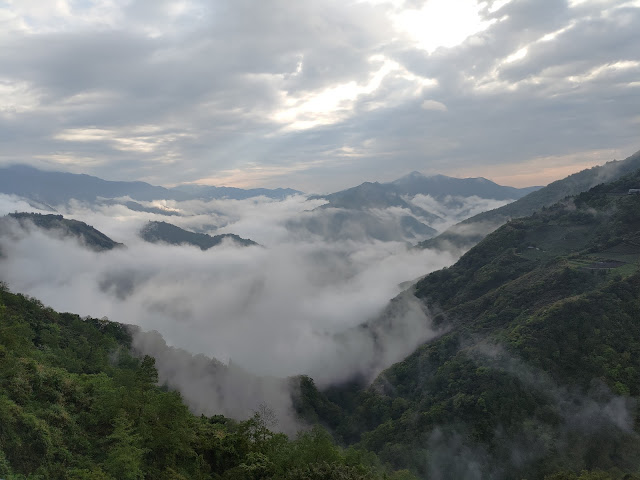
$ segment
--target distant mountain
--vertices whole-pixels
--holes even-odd
[[[448,196],[457,196],[466,197],[477,196],[482,198],[500,200],[515,200],[541,188],[537,186],[522,188],[518,188],[507,186],[502,186],[482,177],[476,178],[456,178],[443,175],[426,176],[415,171],[390,183],[402,194],[412,196],[419,194],[428,195],[438,199]]]
[[[514,202],[499,208],[478,214],[455,225],[436,237],[417,244],[419,248],[430,248],[443,249],[457,248],[465,250],[476,244],[483,238],[510,219],[527,216],[544,207],[550,206],[568,196],[575,195],[591,188],[601,183],[614,180],[640,168],[640,151],[621,161],[612,161],[603,165],[584,170],[552,183],[545,187],[530,193]]]
[[[425,216],[425,219],[433,218],[433,214],[421,209],[414,211],[415,207],[403,198],[419,195],[429,195],[436,199],[441,200],[448,196],[454,196],[467,198],[475,196],[486,199],[505,200],[515,200],[541,188],[537,186],[524,188],[517,188],[499,185],[484,178],[455,178],[442,175],[426,176],[418,172],[413,172],[390,183],[366,182],[361,185],[327,195],[317,195],[311,198],[323,198],[329,202],[329,206],[353,209],[400,207],[410,209],[416,214]]]
[[[99,178],[83,174],[77,174],[43,171],[32,167],[21,165],[0,168],[0,192],[3,193],[16,195],[53,205],[63,204],[72,199],[94,202],[98,197],[113,198],[128,196],[136,200],[150,201],[156,199],[187,199],[188,195],[180,194],[173,194],[166,188],[154,186],[144,182],[107,181]]]
[[[199,185],[184,185],[169,189],[173,192],[178,192],[187,194],[199,199],[205,200],[218,199],[234,199],[239,200],[262,196],[273,199],[280,200],[290,196],[303,194],[303,192],[288,188],[265,189],[267,188],[243,189],[232,187],[222,187]]]
[[[392,207],[399,207],[409,210],[411,213],[429,223],[440,219],[439,216],[425,210],[404,200],[394,186],[389,184],[381,184],[377,182],[366,182],[358,186],[324,196],[323,198],[329,202],[320,208],[340,208],[356,210],[373,209],[384,209]]]
[[[251,240],[242,238],[234,234],[223,234],[212,236],[207,234],[190,232],[174,225],[164,222],[150,221],[145,226],[140,233],[141,238],[148,242],[155,243],[161,242],[176,245],[188,244],[199,247],[202,251],[207,250],[220,244],[226,240],[230,240],[234,243],[240,246],[246,246],[259,245]]]
[[[0,169],[0,193],[17,195],[35,201],[51,205],[65,204],[72,199],[94,203],[99,197],[110,199],[129,196],[132,200],[147,201],[162,199],[182,200],[197,199],[208,200],[216,198],[244,199],[259,196],[281,199],[287,196],[302,193],[291,189],[258,189],[246,190],[230,187],[184,186],[169,189],[142,182],[109,181],[83,174],[43,171],[26,165],[14,165]]]
[[[70,219],[65,219],[62,215],[31,213],[13,213],[3,218],[16,220],[23,228],[28,228],[32,225],[45,230],[52,230],[61,232],[63,236],[79,238],[88,248],[97,251],[104,251],[125,246],[121,243],[116,242],[104,234],[93,227],[81,221]]]
[[[287,222],[286,227],[291,231],[295,233],[307,232],[321,237],[329,241],[341,241],[354,240],[358,241],[375,240],[387,242],[398,241],[411,243],[416,240],[430,237],[438,233],[435,229],[421,222],[411,215],[384,214],[376,211],[338,208],[318,208],[311,212],[305,212],[294,219]]]
[[[116,205],[120,205],[124,206],[130,210],[138,212],[152,213],[153,214],[167,216],[182,216],[182,213],[172,210],[163,209],[158,207],[148,207],[134,201],[124,201],[118,200],[108,199],[106,200],[101,200],[97,203],[100,205],[107,205],[111,206]]]
[[[366,182],[354,187],[330,194],[313,196],[309,199],[323,199],[328,202],[315,210],[315,215],[288,223],[292,229],[303,227],[315,234],[321,235],[330,240],[341,240],[357,238],[359,236],[385,241],[404,241],[411,242],[436,235],[437,231],[433,226],[444,221],[440,216],[421,207],[411,200],[417,195],[429,195],[447,207],[460,203],[461,198],[477,197],[501,200],[516,199],[540,187],[533,187],[522,189],[501,186],[482,178],[474,178],[460,179],[439,175],[427,177],[418,172],[414,172],[391,183]]]

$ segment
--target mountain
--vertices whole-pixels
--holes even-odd
[[[398,192],[405,195],[413,196],[418,194],[429,195],[435,198],[442,198],[448,196],[456,196],[467,197],[476,196],[482,198],[501,200],[515,200],[541,188],[537,186],[521,188],[502,186],[484,178],[456,178],[443,175],[426,176],[415,171],[390,183],[396,187]]]
[[[378,211],[332,208],[317,208],[312,212],[305,212],[296,218],[286,222],[287,229],[295,234],[308,233],[319,236],[328,241],[336,242],[341,241],[366,241],[371,239],[386,242],[406,242],[410,245],[414,241],[430,237],[437,234],[436,230],[410,215],[399,215],[395,212],[390,213]]]
[[[640,168],[640,151],[622,161],[614,161],[575,173],[561,180],[556,181],[543,188],[535,191],[514,202],[493,210],[481,213],[470,218],[466,219],[450,228],[436,237],[417,244],[419,248],[434,248],[444,250],[454,248],[465,250],[476,244],[485,236],[512,218],[516,218],[530,215],[541,208],[550,206],[568,196],[575,195],[601,183],[613,180]]]
[[[136,200],[150,201],[156,199],[185,199],[189,196],[183,195],[174,196],[167,188],[153,186],[144,182],[107,181],[99,178],[83,174],[77,174],[43,171],[32,167],[21,165],[15,165],[7,167],[0,168],[0,193],[12,194],[53,205],[63,204],[72,199],[91,202],[95,201],[98,197],[113,198],[128,196]]]
[[[35,201],[51,205],[65,204],[72,199],[94,203],[99,198],[111,199],[125,197],[140,201],[149,201],[161,199],[182,200],[198,199],[207,200],[219,198],[244,199],[257,196],[265,196],[276,199],[281,199],[287,196],[301,193],[291,189],[261,189],[245,190],[228,187],[185,186],[168,189],[143,182],[108,181],[90,175],[44,171],[23,164],[0,168],[0,193],[17,195]]]
[[[77,220],[69,219],[65,219],[62,215],[31,213],[11,213],[2,220],[11,219],[17,221],[20,226],[27,229],[33,226],[41,229],[60,232],[64,237],[73,237],[77,238],[85,245],[91,249],[97,251],[104,251],[125,246],[121,243],[116,242],[101,232],[86,223]]]
[[[275,479],[414,480],[408,472],[394,472],[382,466],[374,454],[353,449],[345,450],[335,445],[327,432],[318,426],[300,433],[294,440],[275,432],[272,411],[262,404],[249,419],[238,421],[219,415],[193,415],[179,394],[160,383],[155,358],[138,353],[134,345],[137,332],[130,327],[107,320],[56,312],[34,299],[11,293],[0,283],[0,478],[65,480],[96,479]],[[218,362],[198,356],[188,360],[222,376],[227,368]],[[175,351],[172,359],[185,360]]]
[[[207,234],[191,232],[166,222],[149,221],[141,231],[140,235],[145,241],[153,243],[161,242],[176,245],[188,244],[199,247],[203,251],[218,245],[225,241],[231,241],[235,244],[241,246],[246,246],[259,245],[251,240],[242,238],[234,234],[224,234],[212,236]]]
[[[358,186],[321,197],[313,195],[310,199],[326,199],[327,203],[317,208],[309,215],[303,215],[287,223],[287,229],[294,231],[307,231],[331,241],[375,239],[381,241],[404,241],[409,242],[430,237],[438,232],[428,224],[442,220],[439,216],[431,213],[403,199],[390,186],[377,183],[366,182]]]
[[[438,233],[435,227],[445,221],[441,216],[425,209],[412,201],[416,195],[428,195],[440,203],[443,211],[453,211],[459,208],[465,203],[464,199],[478,197],[488,199],[506,200],[519,198],[541,187],[531,187],[523,189],[501,186],[483,178],[471,178],[461,179],[439,175],[426,177],[418,172],[413,173],[389,183],[367,182],[357,186],[330,194],[310,197],[310,199],[323,199],[328,202],[315,210],[323,212],[309,218],[290,223],[289,227],[294,230],[302,228],[331,240],[353,239],[357,235],[384,241],[404,241],[409,242],[432,237]]]
[[[436,199],[443,200],[446,196],[469,197],[475,197],[500,200],[516,200],[542,187],[517,188],[502,186],[483,178],[455,178],[442,175],[426,176],[418,172],[413,172],[390,183],[366,182],[358,186],[330,194],[311,197],[325,199],[329,202],[327,206],[341,208],[358,209],[399,207],[409,209],[415,214],[423,217],[428,221],[438,220],[437,216],[408,202],[405,198],[417,195],[429,195]]]
[[[185,193],[196,198],[204,200],[221,199],[225,198],[239,200],[262,196],[273,199],[280,200],[290,196],[303,194],[303,192],[288,188],[264,189],[266,188],[242,189],[234,187],[222,187],[199,185],[184,185],[172,188],[171,191]]]
[[[399,195],[397,190],[392,186],[385,184],[366,182],[358,186],[348,189],[324,196],[323,198],[329,202],[320,208],[339,208],[355,210],[376,209],[384,209],[394,207],[402,208],[407,210],[417,217],[421,217],[425,222],[433,222],[439,220],[440,217],[406,201]]]
[[[413,287],[413,295],[432,313],[433,329],[440,332],[440,337],[419,347],[413,354],[380,374],[370,387],[357,381],[318,392],[311,378],[302,378],[297,408],[303,416],[324,422],[340,440],[377,452],[383,462],[415,471],[420,478],[578,479],[569,472],[600,471],[579,478],[630,479],[640,470],[640,426],[637,407],[640,397],[640,197],[626,192],[640,186],[640,169],[633,173],[565,199],[530,216],[509,221],[472,248],[451,267],[427,275]]]

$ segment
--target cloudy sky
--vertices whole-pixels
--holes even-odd
[[[371,180],[388,181],[414,170],[458,176],[482,176],[513,186],[544,184],[585,167],[626,156],[640,148],[640,11],[639,0],[336,0],[0,0],[0,164],[25,163],[44,168],[94,174],[107,179],[139,179],[163,185],[191,182],[239,186],[289,186],[309,192],[328,192]]]

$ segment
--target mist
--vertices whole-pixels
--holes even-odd
[[[456,255],[412,248],[404,241],[382,241],[365,237],[334,242],[312,232],[292,231],[286,225],[299,217],[324,214],[314,210],[323,201],[307,201],[305,197],[291,197],[283,201],[264,199],[177,202],[167,201],[149,202],[149,206],[179,213],[173,216],[133,211],[120,204],[85,204],[76,202],[54,207],[58,212],[91,225],[127,247],[104,252],[93,252],[74,238],[36,228],[25,229],[5,217],[0,249],[4,256],[0,264],[0,278],[13,291],[33,296],[55,309],[139,326],[134,343],[140,352],[155,356],[161,380],[182,392],[192,409],[200,413],[221,413],[238,418],[246,417],[264,399],[284,417],[290,405],[287,377],[306,373],[322,386],[359,376],[372,379],[377,373],[409,354],[421,343],[441,333],[432,327],[429,314],[410,293],[402,295],[403,283],[454,263]],[[197,247],[145,243],[137,234],[149,220],[168,221],[185,229],[210,233],[234,233],[258,242],[260,246],[240,247],[230,242],[204,252]],[[0,214],[34,209],[15,197],[0,197]],[[229,367],[225,377],[209,366],[213,360]],[[251,405],[237,402],[250,389]],[[177,354],[175,348],[183,350],[196,358]],[[152,340],[143,332],[159,332]]]
[[[456,196],[446,196],[440,201],[429,195],[418,194],[410,199],[412,203],[428,211],[437,214],[443,220],[431,226],[442,232],[443,231],[461,221],[486,211],[492,210],[513,202],[515,200],[504,200],[486,199],[475,196],[466,197]]]

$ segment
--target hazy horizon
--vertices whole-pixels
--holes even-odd
[[[426,177],[432,177],[443,176],[458,179],[485,179],[493,182],[501,186],[519,188],[539,187],[546,186],[546,184],[517,186],[505,184],[501,184],[487,177],[468,175],[470,176],[447,175],[435,172],[430,174],[426,174],[417,170],[411,171],[399,176],[386,180],[380,180],[367,178],[363,178],[353,184],[347,185],[344,189],[327,191],[304,191],[285,183],[280,185],[273,185],[268,187],[260,184],[245,186],[240,186],[229,184],[201,183],[197,181],[187,181],[177,184],[162,184],[146,182],[143,180],[130,179],[118,177],[111,178],[107,178],[85,172],[79,172],[69,171],[59,166],[39,166],[35,167],[24,163],[15,162],[4,165],[0,165],[0,168],[5,167],[24,166],[33,167],[45,172],[68,173],[79,175],[87,175],[109,181],[118,182],[129,182],[142,181],[154,186],[158,186],[170,189],[171,188],[187,186],[194,186],[236,188],[249,190],[252,189],[277,189],[277,188],[298,190],[301,193],[311,195],[317,194],[322,195],[328,194],[358,186],[366,182],[376,183],[389,183],[407,176],[417,173]],[[568,174],[553,180],[558,180],[581,170],[571,170]],[[596,163],[594,166],[601,165]]]

